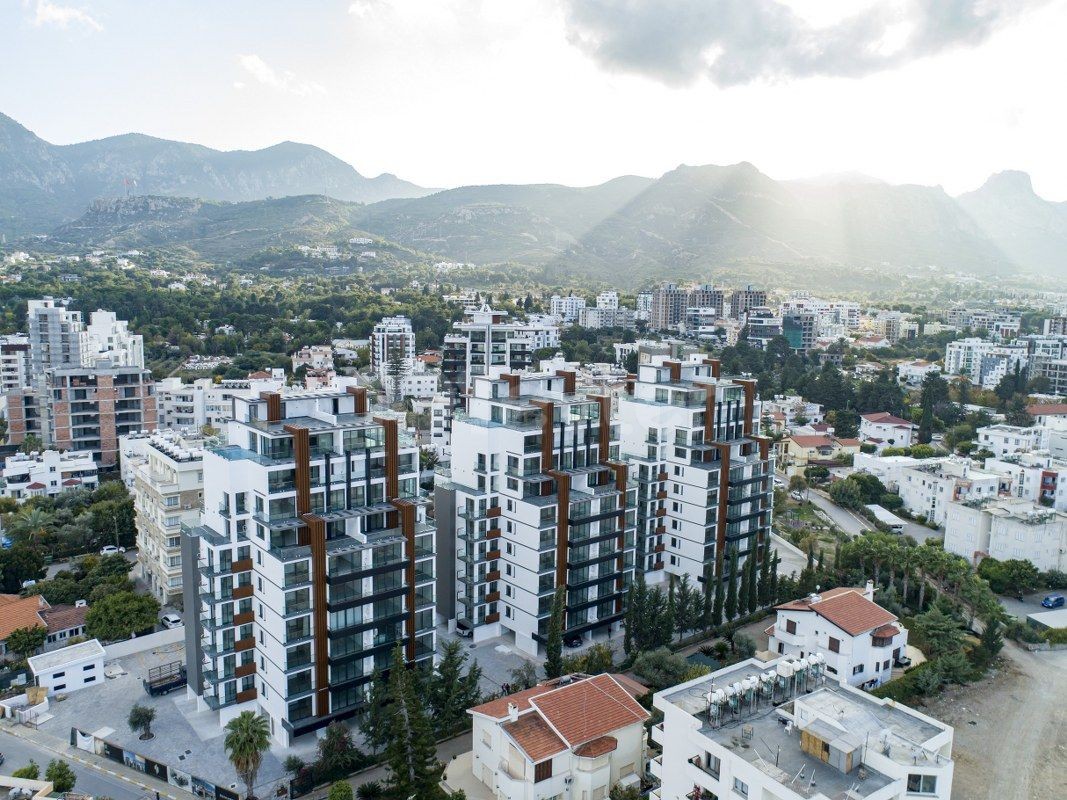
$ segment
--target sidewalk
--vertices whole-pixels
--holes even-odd
[[[71,746],[69,742],[38,730],[16,723],[5,722],[0,730],[4,733],[29,742],[62,758],[121,780],[143,790],[148,794],[171,800],[200,800],[194,794],[162,781],[155,780],[141,772],[98,755]]]

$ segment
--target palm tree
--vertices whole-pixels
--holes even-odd
[[[34,507],[21,511],[11,523],[12,532],[22,533],[26,535],[31,544],[37,544],[42,537],[48,532],[47,530],[52,521],[51,515],[39,508]]]
[[[267,718],[250,711],[245,711],[229,721],[225,727],[226,732],[224,747],[231,762],[244,783],[248,800],[254,800],[253,788],[262,762],[263,753],[268,750],[270,743],[269,728]]]

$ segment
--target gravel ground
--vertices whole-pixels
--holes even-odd
[[[1061,800],[1067,782],[1067,742],[1064,738],[1067,722],[1067,651],[1030,653],[1009,643],[1004,647],[1000,668],[976,684],[948,689],[923,711],[955,727],[953,755],[956,762],[952,797],[962,800]]]

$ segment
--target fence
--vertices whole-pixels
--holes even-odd
[[[182,642],[183,644],[185,637],[185,627],[177,627],[113,643],[105,646],[105,659],[112,660],[125,657],[137,653]]]
[[[141,772],[160,781],[190,792],[205,800],[241,800],[238,794],[212,782],[166,764],[153,760],[94,735],[71,727],[70,740],[71,746],[103,757]]]

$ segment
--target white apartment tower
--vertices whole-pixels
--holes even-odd
[[[50,296],[37,300],[29,300],[27,307],[27,330],[30,347],[30,362],[31,374],[37,380],[43,381],[45,371],[52,368],[79,367],[83,365],[83,351],[85,347],[85,332],[81,312],[69,310],[63,303]]]
[[[442,615],[471,631],[476,641],[511,632],[520,651],[534,654],[546,638],[556,587],[566,587],[565,636],[585,635],[597,630],[615,630],[621,625],[624,597],[633,576],[635,509],[638,488],[630,478],[630,468],[619,459],[619,433],[611,418],[611,397],[575,393],[575,373],[562,370],[555,374],[506,374],[498,378],[476,377],[465,412],[457,412],[453,421],[451,474],[437,485],[435,509],[440,531],[438,565],[442,585],[454,585],[455,598],[442,598]]]
[[[371,335],[370,355],[372,368],[383,382],[387,381],[391,363],[399,363],[403,372],[410,372],[415,358],[415,337],[410,319],[405,316],[385,317],[375,325]]]
[[[363,707],[374,668],[389,669],[398,645],[408,665],[432,660],[435,649],[434,528],[427,523],[418,487],[418,449],[393,416],[376,416],[369,412],[365,388],[351,387],[344,392],[265,393],[259,398],[234,398],[236,417],[227,423],[229,445],[204,455],[204,513],[200,525],[184,533],[182,558],[185,579],[186,645],[190,691],[202,708],[218,710],[220,725],[246,709],[268,716],[273,740],[287,747],[295,738],[357,714]]]
[[[83,352],[82,361],[84,366],[93,366],[98,359],[108,359],[114,366],[133,367],[144,367],[143,335],[129,333],[127,321],[119,320],[114,312],[102,310],[91,312],[89,323],[86,327],[86,346]]]
[[[711,359],[680,361],[658,356],[639,366],[637,376],[619,400],[619,421],[622,455],[630,466],[631,482],[637,484],[637,564],[650,584],[688,575],[696,585],[724,576],[734,550],[741,564],[750,556],[763,559],[770,537],[774,463],[768,439],[757,435],[756,381],[720,377],[719,361]]]

